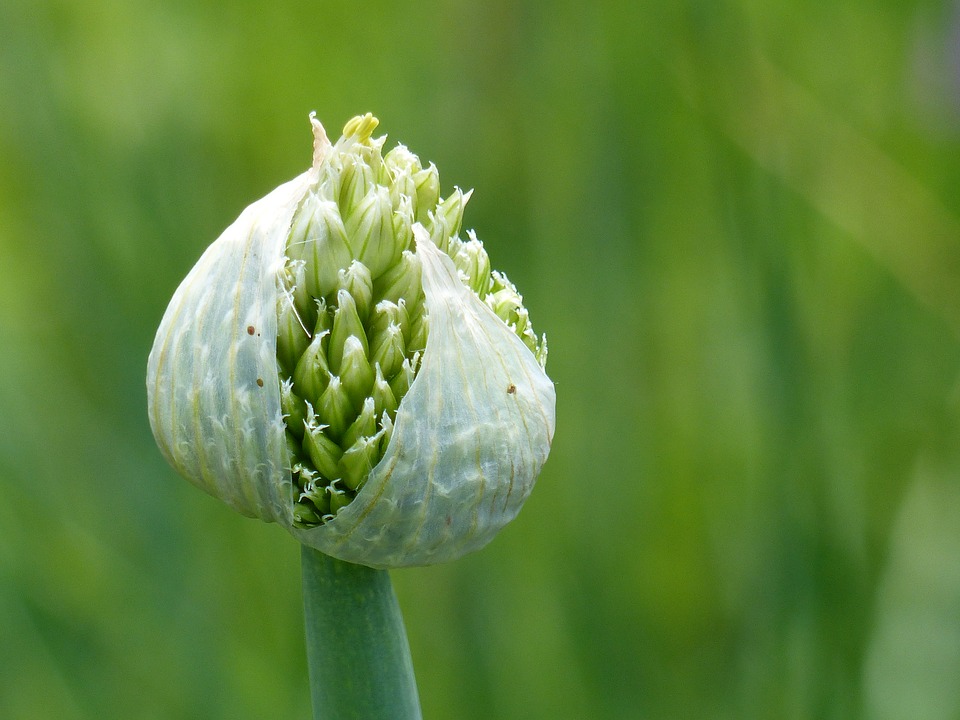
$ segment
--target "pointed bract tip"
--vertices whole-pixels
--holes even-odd
[[[321,123],[316,116],[316,110],[309,113],[309,119],[311,124],[314,138],[313,149],[313,167],[316,168],[321,164],[331,144]]]

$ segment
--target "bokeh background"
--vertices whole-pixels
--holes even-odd
[[[384,132],[439,166],[444,189],[476,187],[465,220],[523,293],[537,328],[549,336],[559,422],[552,455],[523,514],[485,550],[451,565],[395,572],[427,719],[842,718],[933,720],[960,716],[960,14],[949,2],[926,0],[563,2],[213,2],[206,0],[4,0],[0,5],[0,717],[16,720],[309,718],[297,546],[281,529],[241,518],[174,475],[154,446],[145,415],[144,369],[153,334],[171,293],[206,245],[250,202],[307,168],[311,151],[307,113],[315,109],[333,135],[351,115],[374,110]]]

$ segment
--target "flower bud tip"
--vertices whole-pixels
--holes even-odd
[[[322,162],[324,157],[331,146],[331,144],[321,123],[316,116],[316,111],[311,111],[309,117],[312,128],[314,138],[313,151],[313,168],[318,168]]]
[[[379,124],[379,120],[369,112],[362,116],[356,116],[346,123],[343,130],[343,136],[346,138],[354,136],[362,142],[370,138],[373,132]]]

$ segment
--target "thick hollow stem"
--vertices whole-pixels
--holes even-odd
[[[421,714],[411,658],[401,613],[387,572],[338,560],[302,545],[302,567],[307,649],[314,720],[420,720]]]

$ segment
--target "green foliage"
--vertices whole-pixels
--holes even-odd
[[[960,358],[960,132],[949,13],[923,2],[728,2],[476,3],[252,3],[8,0],[0,4],[0,540],[0,718],[309,718],[297,545],[279,529],[243,519],[174,476],[154,446],[145,414],[144,369],[154,330],[174,288],[207,244],[251,201],[308,167],[310,109],[333,128],[359,112],[374,111],[384,131],[443,169],[445,182],[478,189],[464,218],[517,286],[550,345],[550,375],[558,384],[559,422],[552,455],[524,512],[488,549],[450,565],[394,573],[427,718],[949,718],[960,713],[955,680],[960,632],[960,464],[956,381]]]

